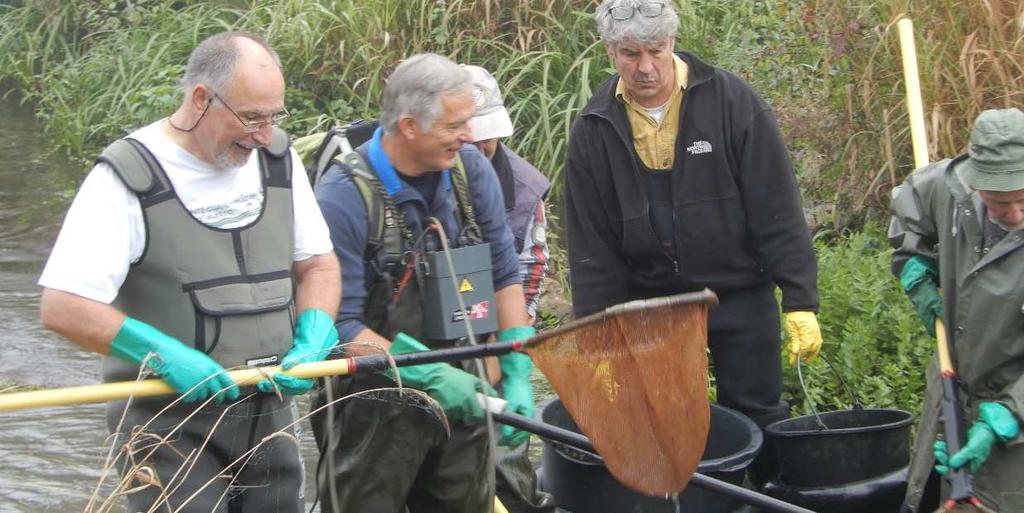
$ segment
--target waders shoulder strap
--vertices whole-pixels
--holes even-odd
[[[259,150],[260,168],[265,185],[272,187],[291,188],[292,172],[292,158],[289,150],[290,144],[288,135],[281,129],[273,126],[271,142],[268,146]]]
[[[105,148],[97,159],[97,163],[101,162],[110,165],[116,174],[131,191],[139,195],[145,205],[164,200],[167,193],[172,192],[162,168],[157,159],[145,145],[129,136],[115,141]],[[273,127],[270,145],[260,150],[261,172],[268,185],[291,188],[291,161],[289,149],[289,138],[287,133],[277,127]]]
[[[146,194],[155,188],[159,182],[156,171],[159,167],[155,157],[139,142],[129,138],[115,140],[97,157],[97,163],[101,162],[110,165],[121,180],[130,190],[139,195]]]
[[[140,142],[131,138],[125,138],[112,142],[100,155],[97,159],[97,163],[105,163],[111,166],[115,173],[128,189],[135,193],[139,197],[140,205],[144,208],[175,198],[175,194],[167,178],[155,156]]]

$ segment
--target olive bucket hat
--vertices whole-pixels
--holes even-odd
[[[976,190],[993,191],[1014,191],[1024,189],[1024,112],[1016,108],[988,110],[981,113],[976,120],[970,135],[969,158],[960,163],[963,180]]]

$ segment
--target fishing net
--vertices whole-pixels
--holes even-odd
[[[707,310],[718,302],[712,291],[699,292],[622,304],[540,334],[524,342],[499,343],[393,356],[385,354],[301,364],[288,371],[291,376],[305,378],[379,371],[395,365],[462,360],[519,349],[527,352],[552,384],[568,412],[604,460],[609,472],[624,485],[638,492],[655,496],[675,495],[685,487],[702,457],[710,423],[706,368]],[[32,407],[64,405],[175,393],[159,379],[52,390],[2,394],[0,411]],[[233,371],[230,376],[241,385],[251,385],[268,376],[266,368]],[[398,393],[400,401],[409,402],[409,394],[394,390],[367,391],[362,399],[392,401]],[[443,418],[436,408],[428,408],[439,417]]]
[[[526,351],[548,379],[575,422],[592,442],[611,474],[624,485],[638,492],[655,496],[674,495],[683,489],[696,469],[704,450],[710,419],[707,389],[707,365],[706,348],[708,307],[718,302],[713,293],[706,291],[626,303],[541,334],[529,341]]]

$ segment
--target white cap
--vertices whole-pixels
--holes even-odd
[[[464,64],[463,67],[471,74],[473,81],[473,87],[472,91],[475,105],[474,115],[468,122],[473,135],[474,142],[491,139],[507,137],[513,135],[513,126],[508,112],[505,108],[497,81],[489,72],[482,67]]]

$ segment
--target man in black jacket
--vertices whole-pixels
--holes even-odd
[[[605,0],[594,15],[609,57],[618,72],[597,91],[572,126],[566,165],[566,216],[574,311],[578,318],[623,301],[673,294],[707,287],[719,294],[720,306],[709,316],[709,345],[714,364],[719,403],[742,411],[761,426],[788,417],[789,405],[781,399],[780,322],[774,287],[782,288],[782,306],[791,340],[790,359],[813,360],[822,342],[817,320],[816,261],[793,167],[771,110],[745,81],[686,52],[672,53],[679,22],[671,1]]]

